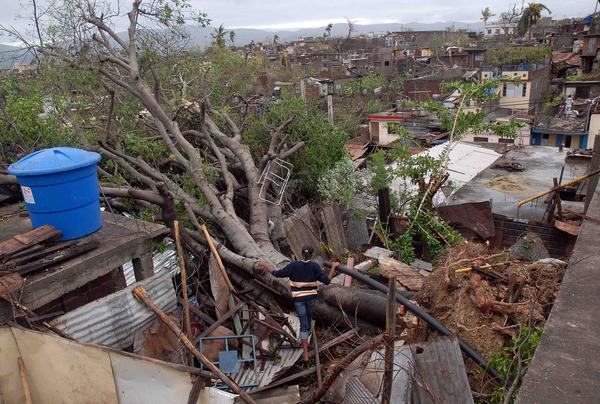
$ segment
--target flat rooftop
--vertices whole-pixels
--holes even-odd
[[[526,146],[523,148],[510,151],[503,157],[510,161],[518,162],[524,166],[525,170],[511,172],[491,166],[485,169],[448,199],[447,205],[471,202],[492,201],[492,212],[510,217],[534,220],[541,220],[547,207],[542,198],[535,202],[527,204],[518,209],[516,203],[521,200],[552,188],[554,177],[559,178],[562,166],[564,166],[563,183],[586,173],[588,162],[582,161],[565,161],[568,148],[561,152],[556,147],[540,146]]]

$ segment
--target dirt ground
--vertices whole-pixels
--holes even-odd
[[[525,193],[530,193],[533,191],[532,188],[523,183],[523,179],[517,176],[513,175],[503,175],[489,180],[488,185],[493,188],[499,191],[510,193],[520,194]]]

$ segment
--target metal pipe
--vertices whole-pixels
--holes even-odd
[[[548,190],[541,193],[528,198],[517,202],[518,208],[525,204],[532,201],[540,198],[555,191],[557,191],[561,189],[580,182],[586,179],[595,175],[600,174],[600,168],[585,175],[575,178],[560,185],[554,187]]]
[[[396,298],[397,302],[405,306],[409,310],[422,319],[433,329],[446,336],[457,337],[461,350],[464,352],[476,362],[482,368],[498,381],[503,381],[502,377],[494,368],[490,366],[484,358],[470,346],[452,333],[447,327],[420,307],[414,304],[407,298],[397,293]],[[336,269],[340,272],[348,275],[386,294],[388,293],[388,287],[374,280],[366,275],[348,268],[340,264]],[[322,264],[326,267],[330,268],[332,263],[327,261]]]

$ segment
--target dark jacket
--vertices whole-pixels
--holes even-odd
[[[273,271],[272,275],[279,278],[289,278],[290,285],[293,299],[297,301],[300,300],[305,300],[316,297],[319,282],[327,285],[331,282],[319,264],[313,261],[293,261],[283,268],[279,270]]]

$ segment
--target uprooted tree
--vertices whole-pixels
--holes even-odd
[[[230,265],[232,279],[243,285],[250,278],[260,278],[270,294],[257,284],[252,285],[265,304],[275,294],[289,298],[288,285],[260,270],[261,260],[279,268],[290,260],[276,248],[271,237],[269,220],[279,220],[261,195],[260,175],[270,161],[291,159],[303,150],[311,153],[303,157],[326,160],[327,143],[334,139],[340,139],[339,130],[329,124],[323,128],[331,137],[323,140],[324,144],[310,144],[320,139],[307,133],[317,124],[315,119],[292,113],[266,125],[257,124],[243,113],[248,109],[246,94],[233,91],[244,87],[244,78],[239,73],[249,66],[230,66],[240,83],[211,81],[211,66],[195,76],[196,82],[191,81],[185,72],[202,68],[203,61],[193,59],[193,52],[179,50],[172,36],[185,35],[183,25],[191,16],[185,2],[161,0],[146,4],[136,0],[126,15],[128,23],[126,35],[120,34],[115,26],[123,16],[107,4],[99,6],[97,2],[75,0],[57,4],[48,12],[48,38],[34,46],[44,57],[43,63],[63,66],[98,82],[87,99],[107,107],[101,115],[105,125],[101,128],[88,124],[100,120],[100,115],[84,121],[71,114],[68,127],[81,144],[102,154],[108,163],[101,171],[103,182],[118,186],[103,186],[105,197],[135,199],[147,207],[160,206],[155,216],[170,226],[177,217],[187,226],[182,230],[182,240],[188,251],[199,256],[206,255],[206,241],[199,229],[201,224],[207,224],[216,238],[220,255]],[[381,317],[373,308],[382,307],[384,298],[365,292],[327,286],[322,294],[324,301],[371,320]],[[145,135],[135,141],[150,149],[137,155],[119,131],[126,113],[134,114],[135,104]],[[339,316],[339,312],[320,302],[316,311],[330,318]],[[297,120],[306,120],[304,131],[292,136],[288,132]],[[246,139],[250,135],[261,138],[263,147],[251,147]],[[147,153],[162,153],[165,158],[158,162],[145,158]],[[215,47],[216,57],[229,50]],[[252,63],[240,57],[228,61]],[[200,15],[200,22],[206,22],[206,16]],[[121,117],[114,111],[121,108]]]

